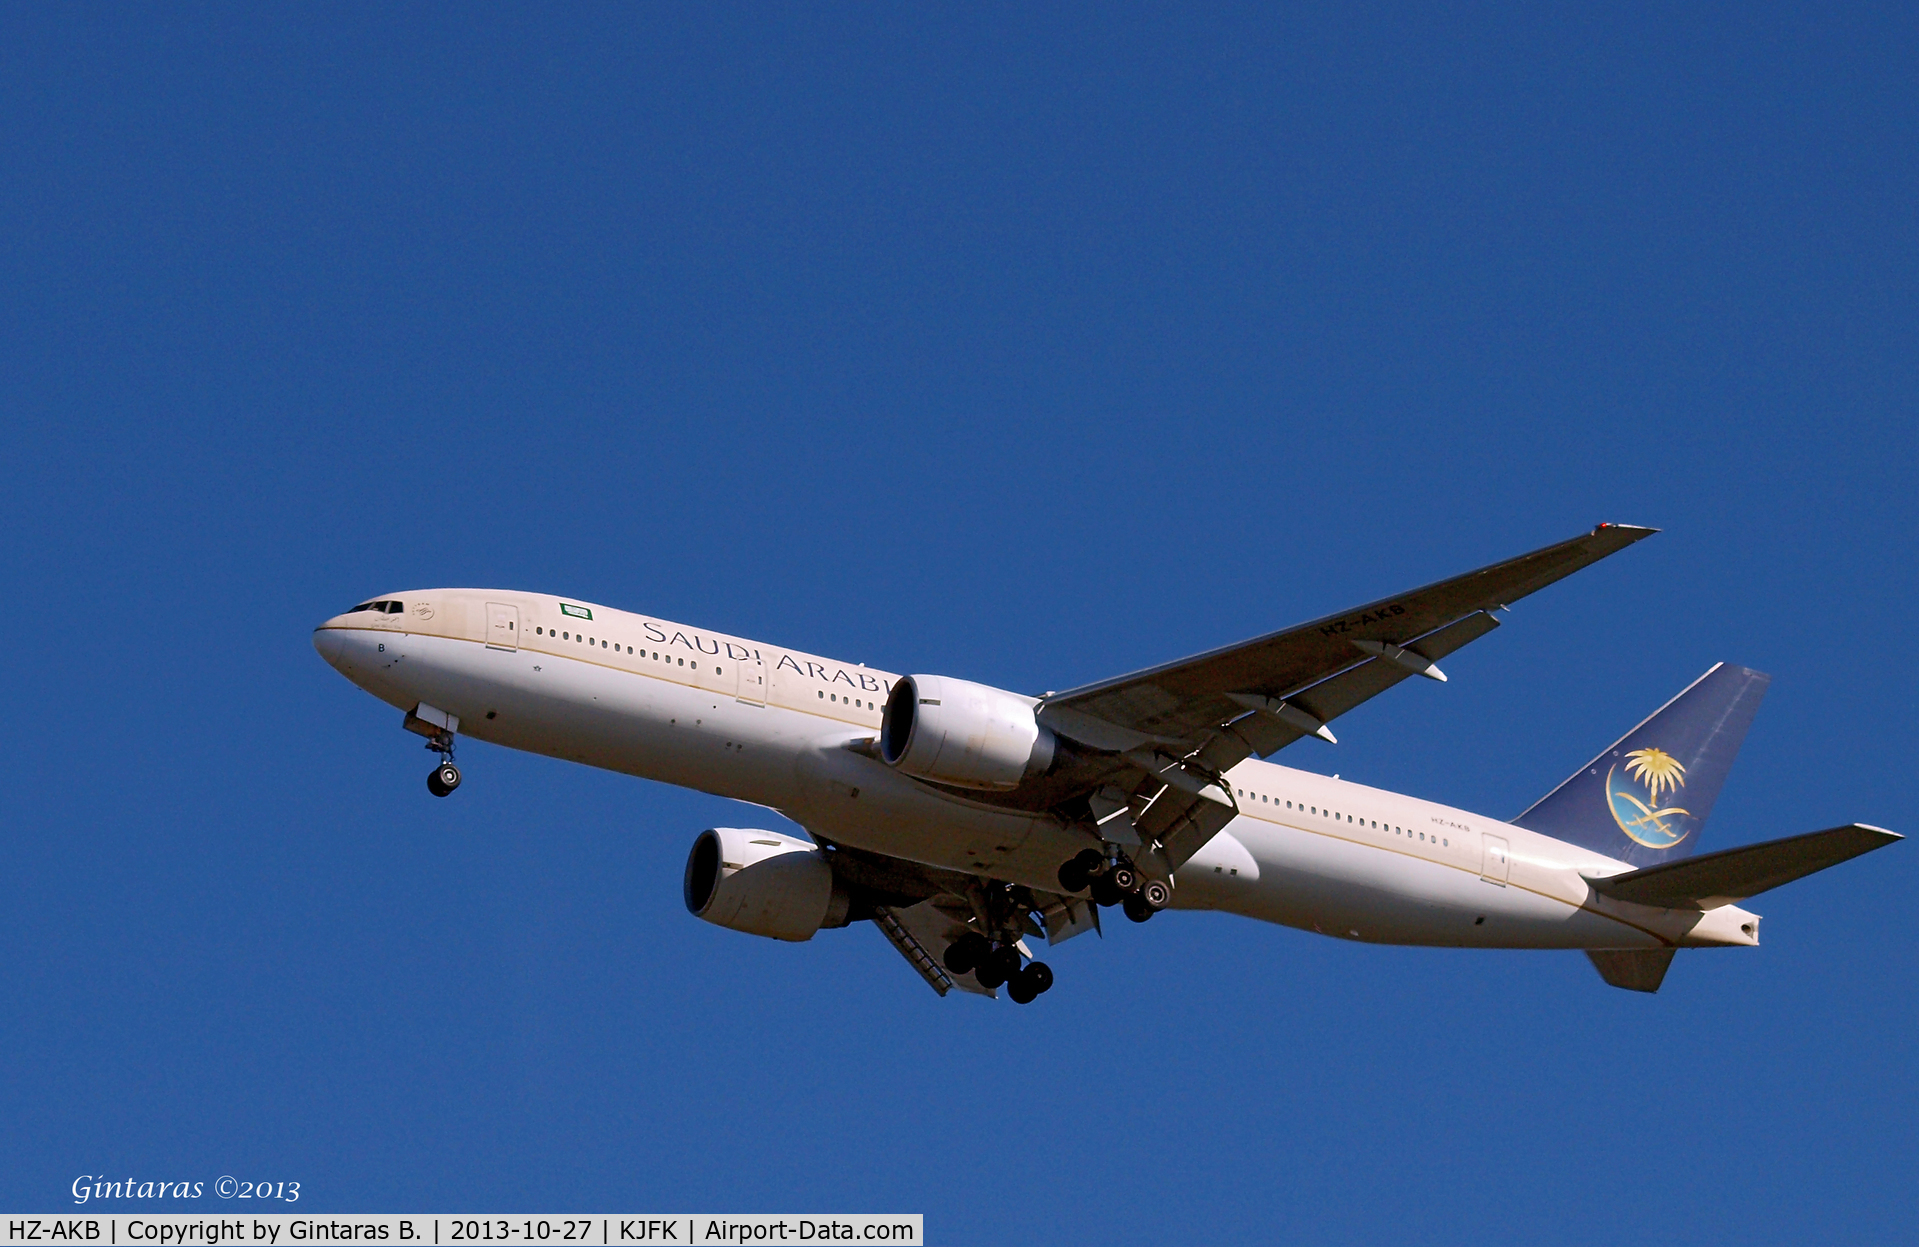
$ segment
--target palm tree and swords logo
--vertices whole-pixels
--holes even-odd
[[[1672,848],[1690,834],[1691,814],[1677,805],[1661,807],[1662,796],[1675,795],[1685,784],[1685,766],[1667,752],[1651,747],[1627,752],[1622,770],[1617,762],[1608,773],[1606,788],[1609,809],[1623,832],[1635,842],[1656,849]]]

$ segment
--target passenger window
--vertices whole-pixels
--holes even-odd
[[[562,639],[570,639],[570,633],[563,632]]]

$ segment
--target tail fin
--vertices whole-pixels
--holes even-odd
[[[1769,684],[1769,675],[1721,662],[1513,821],[1517,825],[1642,867],[1689,856],[1698,847],[1699,835]]]

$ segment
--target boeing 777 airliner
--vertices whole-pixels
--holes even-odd
[[[1352,940],[1420,946],[1583,949],[1610,985],[1655,992],[1677,948],[1757,945],[1759,918],[1737,902],[1901,838],[1861,823],[1694,857],[1703,826],[1770,678],[1720,663],[1514,820],[1503,820],[1260,760],[1308,736],[1332,742],[1331,720],[1411,676],[1445,680],[1438,662],[1498,626],[1494,612],[1653,533],[1610,523],[1569,541],[1320,620],[1093,685],[1035,697],[940,675],[900,676],[574,599],[508,590],[438,589],[389,593],[324,622],[313,636],[318,653],[355,684],[392,705],[441,758],[427,785],[443,798],[462,782],[453,754],[460,735],[772,807],[804,828],[811,840],[756,829],[712,828],[696,836],[684,871],[684,900],[695,916],[744,932],[790,941],[870,920],[931,986],[1032,1001],[1054,982],[1027,940],[1063,941],[1098,927],[1103,907],[1143,923],[1162,909],[1216,909]]]

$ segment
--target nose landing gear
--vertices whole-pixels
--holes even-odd
[[[437,797],[445,797],[459,787],[462,777],[453,757],[455,736],[450,732],[440,732],[429,738],[426,748],[442,756],[441,761],[429,775],[427,779],[428,790]]]
[[[462,778],[459,770],[450,758],[435,768],[427,777],[427,785],[430,792],[437,797],[445,797],[459,786]]]
[[[426,749],[439,755],[441,760],[427,778],[427,789],[436,797],[446,797],[460,785],[463,776],[453,760],[458,722],[457,717],[422,703],[408,713],[403,723],[406,729],[426,738]]]

